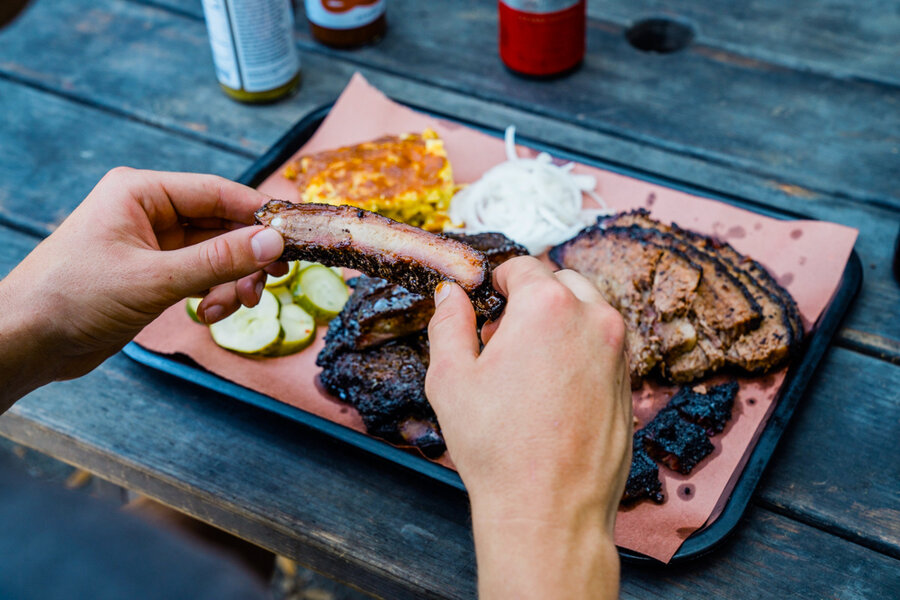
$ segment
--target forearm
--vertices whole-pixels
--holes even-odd
[[[54,361],[50,349],[44,347],[45,332],[41,331],[35,309],[27,300],[12,292],[13,274],[0,282],[0,352],[0,415],[4,412],[17,400],[31,391],[53,380],[52,365]]]
[[[619,560],[604,510],[590,505],[550,510],[521,511],[504,505],[503,501],[473,499],[473,524],[479,575],[479,596],[482,600],[505,599],[581,598],[613,599],[618,597],[619,581]]]

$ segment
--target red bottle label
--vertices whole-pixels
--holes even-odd
[[[540,76],[557,74],[576,66],[585,56],[586,0],[578,0],[569,7],[549,12],[535,12],[514,8],[502,0],[498,0],[499,16],[499,46],[501,59],[512,70],[530,75]],[[513,6],[523,3],[512,1]]]

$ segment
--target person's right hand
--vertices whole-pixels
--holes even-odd
[[[480,352],[474,313],[466,294],[455,284],[442,284],[436,293],[436,312],[429,325],[430,363],[426,379],[426,394],[437,415],[451,457],[471,496],[481,597],[616,597],[618,586],[618,559],[612,540],[615,517],[629,468],[632,431],[631,393],[624,349],[624,326],[621,316],[607,304],[589,281],[571,270],[554,273],[533,257],[512,258],[494,271],[494,284],[509,300],[501,320],[483,327],[484,347]]]

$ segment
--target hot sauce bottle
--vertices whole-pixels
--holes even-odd
[[[306,15],[309,22],[312,35],[319,43],[338,48],[347,48],[360,46],[372,43],[383,37],[386,29],[386,0],[305,0]]]
[[[575,68],[581,63],[585,53],[586,0],[498,0],[499,22],[499,50],[502,61],[511,70],[519,74],[536,77],[547,77],[566,73]]]

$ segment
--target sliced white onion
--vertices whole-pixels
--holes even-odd
[[[454,196],[449,211],[455,229],[469,233],[500,232],[526,247],[534,256],[573,236],[584,227],[595,222],[598,216],[611,214],[599,195],[595,194],[596,179],[588,175],[571,173],[575,163],[556,165],[548,153],[540,153],[534,159],[519,158],[515,145],[515,126],[506,128],[504,140],[508,160],[490,169],[477,181],[463,189]],[[583,210],[582,203],[585,192],[601,207]]]

